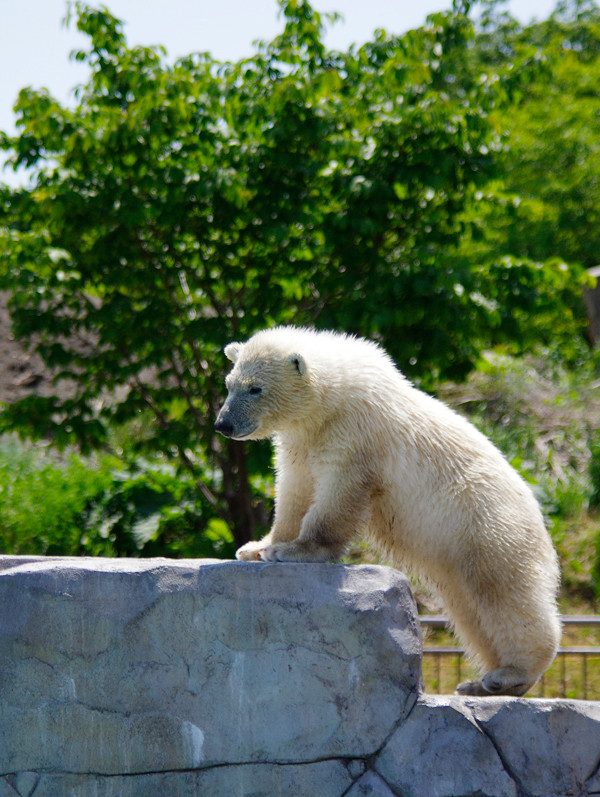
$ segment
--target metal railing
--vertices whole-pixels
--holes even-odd
[[[564,698],[600,700],[600,646],[567,646],[559,648],[555,661],[528,695],[535,697],[560,697]],[[462,681],[474,677],[475,672],[467,662],[465,650],[457,646],[438,646],[432,645],[423,647],[423,677],[426,692],[440,694],[453,693],[457,685]],[[561,620],[565,629],[571,626],[585,626],[600,633],[600,616],[563,616]],[[424,615],[419,618],[423,628],[448,628],[448,619],[442,616]]]

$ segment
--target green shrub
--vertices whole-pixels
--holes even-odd
[[[88,508],[93,500],[109,487],[111,479],[110,472],[99,464],[89,465],[74,455],[59,457],[37,446],[24,446],[11,437],[0,440],[0,552],[10,554],[41,554],[74,555],[83,553],[81,539],[84,532]]]
[[[23,444],[12,437],[0,438],[0,554],[207,557],[231,557],[234,551],[233,539],[227,524],[216,517],[207,501],[201,498],[192,479],[176,471],[174,467],[161,462],[136,461],[135,466],[126,466],[115,457],[85,458],[75,454],[61,455],[40,446]]]
[[[113,471],[111,484],[92,504],[87,520],[83,545],[88,553],[110,555],[231,558],[235,549],[232,535],[226,523],[215,516],[212,508],[200,494],[192,478],[166,463],[138,459],[133,469]]]

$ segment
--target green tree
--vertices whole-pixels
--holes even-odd
[[[476,70],[485,67],[497,73],[506,72],[525,59],[537,62],[538,68],[531,72],[531,79],[520,83],[509,113],[499,112],[497,122],[505,137],[505,145],[499,164],[502,179],[497,191],[500,206],[495,208],[495,217],[486,219],[487,227],[495,230],[493,245],[513,254],[540,262],[552,257],[588,268],[600,264],[600,62],[600,8],[588,0],[560,3],[548,20],[522,27],[508,15],[497,13],[497,2],[490,2],[473,49]]]
[[[493,176],[499,140],[489,116],[508,95],[503,82],[463,68],[472,26],[462,12],[433,15],[425,27],[394,38],[381,32],[366,46],[343,53],[325,51],[322,18],[306,1],[280,0],[285,29],[273,42],[262,44],[252,58],[233,64],[216,63],[208,54],[192,55],[169,66],[161,49],[127,46],[121,23],[108,12],[77,2],[70,8],[79,29],[89,36],[90,48],[74,55],[90,66],[90,81],[79,90],[75,109],[63,107],[44,91],[22,90],[16,106],[19,135],[0,141],[15,165],[33,172],[28,188],[0,192],[0,254],[2,285],[12,292],[11,308],[17,335],[30,342],[71,392],[46,398],[34,395],[2,410],[2,427],[91,448],[106,445],[112,428],[143,416],[152,418],[135,441],[134,453],[159,452],[195,480],[203,505],[203,525],[213,517],[226,519],[238,545],[267,521],[259,480],[267,465],[268,449],[217,439],[212,424],[223,394],[223,344],[274,323],[314,323],[381,338],[408,374],[431,386],[437,377],[463,377],[472,367],[482,347],[506,338],[521,345],[552,333],[574,281],[531,264],[464,256],[460,241],[478,232],[473,209],[487,201],[477,192]],[[528,312],[542,301],[546,311],[532,331]]]

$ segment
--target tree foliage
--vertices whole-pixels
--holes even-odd
[[[284,31],[272,42],[260,44],[254,56],[238,63],[218,63],[207,54],[193,54],[170,65],[161,48],[129,47],[119,19],[77,1],[70,9],[78,28],[89,37],[89,49],[73,55],[90,66],[90,81],[78,90],[75,108],[63,107],[46,92],[23,89],[16,104],[18,135],[1,139],[15,166],[32,171],[29,187],[0,191],[0,252],[2,286],[12,291],[11,308],[17,335],[32,343],[68,390],[46,399],[36,395],[3,409],[2,426],[90,448],[106,445],[114,428],[147,416],[132,453],[162,453],[195,481],[203,504],[203,528],[211,517],[226,519],[238,544],[267,521],[259,478],[267,466],[268,449],[215,439],[212,422],[222,398],[223,344],[275,323],[303,323],[334,327],[381,339],[408,375],[431,387],[438,378],[462,378],[473,366],[482,348],[503,341],[518,348],[578,332],[574,300],[581,278],[549,255],[569,256],[570,252],[524,249],[508,236],[501,241],[487,230],[502,204],[490,188],[502,160],[499,117],[531,73],[531,53],[517,54],[518,69],[487,69],[473,55],[473,27],[459,3],[453,13],[432,15],[424,27],[398,37],[379,32],[371,42],[344,52],[328,52],[323,44],[324,20],[305,0],[280,0]],[[520,189],[516,176],[509,191]]]
[[[513,69],[515,64],[526,59],[538,64],[529,81],[521,83],[508,114],[500,115],[497,121],[505,136],[505,147],[498,164],[501,180],[495,188],[502,207],[494,218],[485,220],[496,229],[494,246],[501,245],[516,255],[542,261],[554,257],[589,268],[600,263],[600,142],[598,135],[600,120],[600,9],[588,0],[560,4],[549,19],[523,28],[508,15],[497,13],[497,2],[489,3],[472,55],[477,65],[497,71]]]

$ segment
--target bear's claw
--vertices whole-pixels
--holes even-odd
[[[259,554],[260,548],[260,543],[257,541],[252,541],[239,548],[235,555],[237,560],[242,561],[262,561]]]

